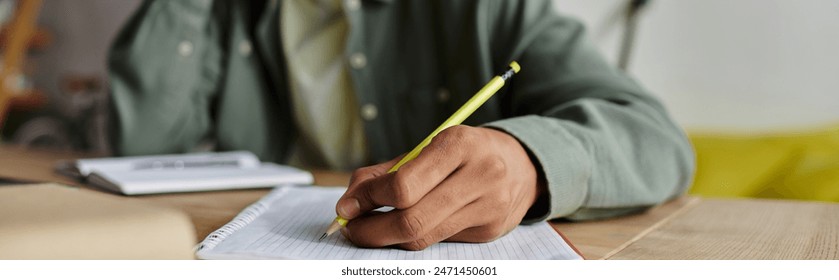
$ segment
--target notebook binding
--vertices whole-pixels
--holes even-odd
[[[252,204],[235,217],[231,221],[209,235],[199,244],[195,247],[195,252],[205,249],[212,249],[226,238],[235,232],[243,228],[252,222],[270,208],[270,202],[275,199],[262,199]],[[286,188],[282,188],[272,192],[269,196],[275,198],[285,192]]]

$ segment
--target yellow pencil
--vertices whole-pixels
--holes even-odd
[[[501,88],[505,85],[505,81],[520,71],[520,65],[514,61],[509,64],[510,68],[500,75],[493,78],[471,98],[454,113],[419,144],[398,162],[394,166],[389,169],[388,174],[397,171],[401,166],[417,157],[421,152],[432,140],[440,132],[452,126],[459,125],[491,97]],[[320,239],[321,240],[343,227],[348,223],[347,219],[337,216]]]

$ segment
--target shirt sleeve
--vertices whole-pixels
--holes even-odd
[[[212,98],[218,86],[221,61],[220,47],[216,40],[219,30],[216,22],[211,21],[213,7],[211,1],[160,1],[146,0],[123,28],[113,44],[108,58],[111,116],[111,143],[116,154],[123,155],[178,153],[190,151],[211,133],[212,126],[211,113]]]
[[[523,146],[531,152],[547,183],[548,193],[538,200],[549,204],[533,206],[544,211],[528,216],[524,223],[560,217],[576,220],[604,218],[640,211],[682,194],[690,184],[695,166],[693,150],[683,132],[671,119],[663,106],[623,72],[608,64],[586,40],[583,26],[577,21],[557,14],[549,1],[499,1],[489,37],[499,46],[495,63],[505,65],[510,60],[517,60],[523,68],[508,84],[510,117],[486,125],[506,132],[517,138]]]

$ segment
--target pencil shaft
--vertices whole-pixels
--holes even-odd
[[[459,125],[499,90],[505,83],[504,79],[498,76],[496,76],[472,97],[444,122],[439,126],[418,145],[413,149],[387,172],[390,173],[397,171],[401,166],[417,157],[421,153],[422,149],[428,145],[432,140],[437,135],[442,131],[452,126]]]

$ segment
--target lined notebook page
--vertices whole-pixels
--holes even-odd
[[[359,248],[353,245],[340,234],[335,234],[322,241],[317,240],[335,216],[334,207],[337,201],[344,192],[344,188],[283,186],[277,188],[260,200],[247,208],[226,225],[212,233],[198,246],[197,256],[202,259],[400,259],[582,259],[549,224],[545,222],[527,226],[519,226],[512,232],[494,242],[477,244],[445,242],[433,245],[421,251],[408,251],[391,248]]]

